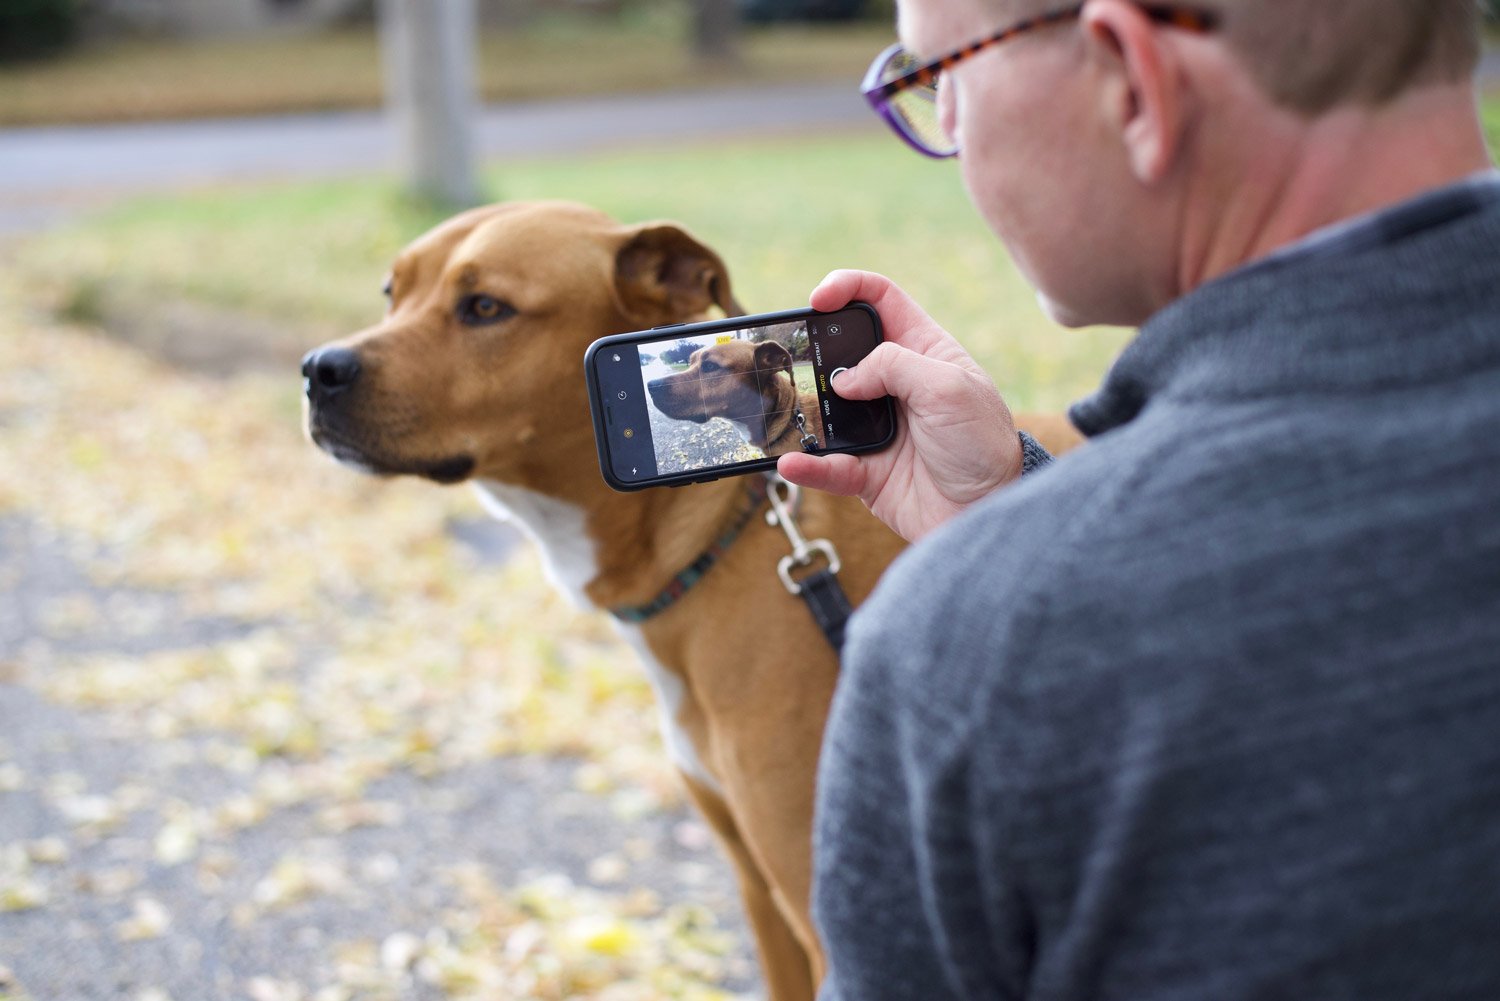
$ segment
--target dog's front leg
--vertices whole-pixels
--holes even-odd
[[[684,782],[696,806],[714,831],[735,868],[747,916],[752,928],[770,1001],[813,1001],[817,989],[807,953],[775,902],[769,884],[746,844],[722,799],[684,774]]]

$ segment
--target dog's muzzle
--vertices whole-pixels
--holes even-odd
[[[669,377],[653,380],[647,387],[652,400],[658,410],[670,418],[698,423],[706,423],[709,417],[700,403],[695,407],[690,403],[684,406],[678,397],[675,387]]]
[[[369,403],[361,399],[367,393],[351,393],[361,376],[362,364],[358,353],[350,348],[333,346],[313,350],[303,357],[302,371],[307,402],[307,433],[315,444],[341,462],[363,472],[379,475],[417,475],[445,484],[461,482],[472,474],[476,465],[475,457],[461,452],[435,458],[402,456],[399,443],[393,447],[388,433],[360,419],[359,411]]]

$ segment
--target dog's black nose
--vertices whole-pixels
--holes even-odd
[[[314,393],[330,394],[346,389],[355,382],[361,370],[361,364],[357,352],[344,346],[311,350],[303,359],[302,372],[305,382],[305,389],[310,398]]]

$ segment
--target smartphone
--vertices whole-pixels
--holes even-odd
[[[893,400],[844,401],[829,388],[832,375],[863,360],[883,338],[878,315],[870,304],[856,301],[833,313],[804,309],[661,327],[606,337],[591,345],[584,358],[601,470],[609,485],[621,491],[701,482],[775,467],[778,455],[791,451],[857,453],[876,451],[890,444],[896,432]]]

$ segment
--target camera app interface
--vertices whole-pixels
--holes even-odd
[[[828,388],[827,381],[838,365],[852,365],[874,345],[874,332],[868,317],[856,311],[688,336],[668,334],[603,352],[596,362],[608,431],[610,460],[616,474],[627,482],[742,465],[796,451],[817,452],[876,440],[890,429],[886,407],[839,400]]]

